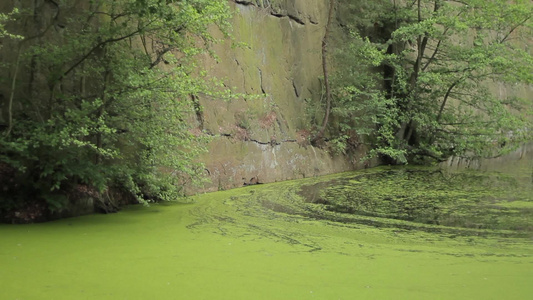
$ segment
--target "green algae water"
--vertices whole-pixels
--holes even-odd
[[[160,204],[149,207],[132,206],[114,215],[93,215],[41,224],[21,225],[0,225],[0,299],[356,299],[529,299],[533,293],[533,184],[529,165],[524,171],[511,176],[499,173],[460,172],[448,173],[432,168],[396,168],[384,167],[323,177],[249,187],[197,196],[192,204]]]

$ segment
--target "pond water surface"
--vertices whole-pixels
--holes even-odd
[[[33,225],[0,225],[0,299],[529,299],[533,293],[533,185],[530,170],[509,174],[466,171],[451,173],[432,168],[382,168],[272,184],[259,185],[196,196],[191,204],[157,204],[150,207],[132,206],[114,215],[94,215]]]

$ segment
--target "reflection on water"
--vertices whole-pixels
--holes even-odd
[[[498,172],[510,175],[514,177],[519,181],[526,183],[528,182],[533,184],[533,143],[531,143],[520,147],[516,150],[504,156],[490,159],[473,159],[451,158],[440,166],[443,168],[450,171],[458,171],[468,169],[480,171]]]
[[[368,173],[360,173],[326,182],[303,186],[299,194],[308,202],[316,206],[306,210],[310,214],[314,211],[319,216],[341,221],[369,224],[368,218],[358,218],[358,216],[375,217],[371,222],[376,226],[396,226],[426,230],[452,230],[456,228],[501,230],[508,230],[519,236],[530,235],[533,230],[533,206],[531,201],[532,187],[530,181],[526,183],[515,176],[502,173],[474,171],[460,171],[448,172],[435,168],[423,168],[404,167],[378,169]],[[411,222],[411,224],[397,224],[390,220],[402,220]],[[424,227],[416,224],[432,224],[438,227]],[[322,214],[325,209],[333,214]]]
[[[406,229],[416,229],[433,232],[455,232],[465,235],[491,235],[533,237],[533,144],[529,144],[504,157],[480,160],[451,159],[446,163],[434,168],[412,167],[384,167],[316,183],[302,186],[299,193],[308,205],[300,212],[306,215],[340,222],[364,224],[380,227],[394,227]],[[408,222],[395,222],[395,220]]]

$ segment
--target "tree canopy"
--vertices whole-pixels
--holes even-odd
[[[396,162],[415,161],[428,158],[441,161],[451,156],[483,157],[499,155],[507,152],[523,142],[532,140],[532,101],[527,92],[519,93],[516,89],[533,85],[533,61],[531,45],[533,8],[531,1],[481,0],[452,1],[436,0],[393,1],[374,3],[373,10],[364,20],[350,23],[352,41],[339,55],[341,62],[352,61],[339,67],[337,77],[337,114],[350,121],[340,125],[349,128],[354,128],[374,147],[372,154],[382,156]],[[495,86],[507,89],[507,93],[499,93]]]
[[[195,96],[199,94],[217,95],[215,86],[196,66],[195,57],[209,50],[209,46],[216,41],[210,33],[210,26],[216,26],[224,32],[228,33],[230,12],[226,1],[218,0],[173,1],[169,0],[97,0],[81,3],[73,0],[47,3],[54,13],[46,15],[43,7],[34,7],[35,13],[45,21],[38,20],[33,11],[22,7],[6,27],[13,34],[26,32],[24,39],[11,42],[17,57],[3,67],[1,80],[9,89],[9,118],[2,128],[0,139],[0,163],[11,180],[0,200],[0,210],[8,211],[29,201],[44,201],[51,211],[60,209],[81,192],[98,195],[102,202],[106,202],[104,195],[113,187],[142,202],[160,199],[174,199],[184,193],[183,186],[200,180],[203,167],[195,157],[205,149],[202,138],[191,131],[190,118],[199,107]],[[0,33],[5,35],[4,27],[0,27]],[[2,21],[7,21],[7,16],[2,14]],[[103,203],[104,209],[111,205]]]

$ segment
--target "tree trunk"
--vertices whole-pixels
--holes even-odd
[[[8,110],[8,127],[6,133],[5,131],[5,136],[9,136],[13,128],[13,104],[16,86],[16,82],[19,69],[20,58],[21,46],[19,45],[17,52],[17,56],[14,68],[14,72],[12,80],[10,96],[9,95]]]
[[[324,82],[326,94],[326,109],[324,117],[322,123],[321,127],[317,133],[310,142],[315,145],[323,136],[326,127],[328,122],[331,109],[331,92],[329,84],[328,68],[327,61],[327,46],[329,37],[329,33],[331,25],[335,4],[335,0],[330,0],[330,4],[329,9],[328,18],[322,43],[322,63],[324,78]]]

